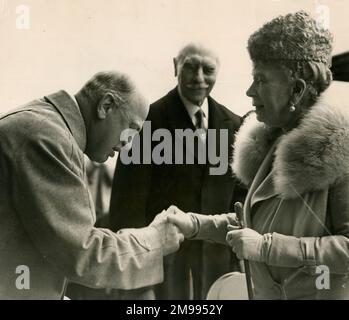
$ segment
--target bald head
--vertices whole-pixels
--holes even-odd
[[[130,120],[131,119],[138,118],[140,122],[146,119],[149,109],[149,103],[145,96],[140,93],[139,91],[135,91],[129,98],[127,103],[123,105],[122,106],[123,109],[125,113],[126,112]]]
[[[102,162],[106,161],[109,156],[113,156],[115,151],[119,151],[125,142],[120,137],[125,130],[133,129],[134,132],[140,131],[146,118],[149,108],[149,106],[146,100],[127,75],[117,72],[102,72],[97,74],[85,84],[81,90],[75,95],[85,122],[86,132],[86,147],[85,152],[93,161]]]
[[[89,105],[97,105],[102,98],[105,94],[110,93],[114,98],[116,103],[121,106],[125,104],[126,101],[130,99],[130,97],[136,93],[136,89],[134,84],[130,78],[125,74],[120,72],[112,71],[106,72],[100,72],[93,76],[83,87],[77,94],[78,97],[88,101]]]
[[[219,58],[217,54],[212,50],[199,43],[189,43],[184,47],[180,50],[176,58],[175,59],[178,63],[182,63],[187,55],[197,54],[210,57],[214,59],[219,66],[220,63]]]
[[[175,76],[178,76],[178,87],[180,95],[195,105],[201,106],[210,93],[215,83],[219,67],[219,60],[217,55],[211,50],[199,44],[190,43],[182,49],[181,49],[178,55],[174,60]]]

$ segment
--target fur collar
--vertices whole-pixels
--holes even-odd
[[[280,137],[274,154],[273,171],[273,180],[275,188],[280,195],[285,198],[295,198],[297,195],[326,188],[336,182],[345,175],[349,173],[349,104],[337,99],[344,94],[330,88],[323,95],[302,120],[299,126],[286,134]],[[247,186],[251,183],[276,136],[275,130],[257,121],[254,113],[247,118],[237,134],[234,149],[234,160],[232,168],[236,176]]]

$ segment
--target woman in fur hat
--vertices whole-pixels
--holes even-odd
[[[248,50],[253,63],[253,82],[247,92],[255,107],[255,113],[247,118],[236,137],[233,170],[237,177],[250,188],[243,209],[245,229],[238,229],[234,214],[207,216],[195,214],[184,214],[177,208],[173,207],[175,214],[170,215],[169,220],[176,224],[190,239],[206,239],[222,242],[226,240],[238,257],[248,260],[253,284],[253,295],[255,299],[349,299],[349,105],[341,103],[338,95],[332,98],[330,85],[332,78],[329,68],[332,48],[332,37],[329,31],[320,29],[310,16],[303,11],[277,18],[266,24],[251,36],[248,42]]]

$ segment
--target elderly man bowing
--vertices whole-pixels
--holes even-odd
[[[140,130],[148,112],[148,106],[126,75],[113,72],[107,72],[95,75],[74,97],[63,91],[36,100],[0,118],[0,244],[0,299],[62,299],[68,280],[95,288],[111,288],[132,289],[156,284],[163,280],[163,256],[177,250],[183,236],[172,226],[165,222],[165,214],[158,216],[149,227],[138,229],[126,229],[116,233],[106,229],[94,228],[95,208],[87,188],[83,154],[87,154],[92,161],[103,162],[121,148],[124,143],[120,139],[121,132],[129,128]]]
[[[232,203],[238,199],[235,180],[227,170],[220,175],[210,174],[211,163],[207,159],[203,162],[198,161],[196,150],[185,150],[196,155],[194,163],[186,163],[158,164],[153,161],[149,164],[124,164],[119,157],[115,173],[110,212],[111,228],[116,230],[122,227],[137,226],[142,227],[151,221],[157,212],[174,204],[186,211],[199,212],[205,214],[230,212]],[[215,84],[219,66],[219,59],[215,53],[201,45],[195,44],[189,44],[182,49],[174,60],[175,74],[178,80],[178,86],[163,97],[151,105],[147,120],[151,123],[151,130],[165,129],[170,131],[173,140],[171,146],[179,145],[175,138],[179,128],[185,130],[216,130],[217,136],[216,144],[226,148],[233,143],[234,133],[240,126],[241,118],[233,113],[213,99],[210,94]],[[221,245],[199,241],[197,242],[185,242],[179,251],[165,260],[165,282],[156,288],[156,298],[161,299],[189,299],[190,280],[192,276],[195,300],[205,298],[209,287],[218,277],[224,273],[232,270],[232,266],[235,262],[230,250]],[[227,130],[228,138],[225,144],[220,141],[219,129]],[[141,132],[141,148],[148,151],[143,143],[143,137]],[[207,150],[216,146],[210,145],[206,139]],[[177,156],[174,151],[171,156],[173,161]],[[156,142],[150,147],[154,150]],[[219,265],[214,261],[220,261]]]

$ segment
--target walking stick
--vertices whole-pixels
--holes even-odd
[[[247,287],[248,295],[248,299],[251,300],[253,299],[253,293],[251,276],[250,267],[248,260],[244,259],[243,260],[245,272],[245,275]],[[244,228],[243,209],[243,204],[240,202],[236,202],[234,205],[235,212],[237,216],[238,222],[241,228]]]

